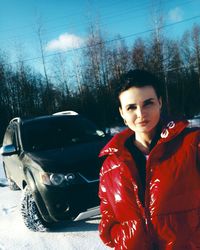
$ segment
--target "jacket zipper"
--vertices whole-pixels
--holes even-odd
[[[153,226],[151,222],[151,218],[150,211],[149,207],[151,198],[150,197],[150,184],[153,170],[151,166],[151,162],[153,157],[151,156],[157,151],[159,151],[161,145],[163,145],[163,142],[159,142],[158,140],[158,142],[151,151],[147,160],[146,161],[146,181],[145,198],[145,217],[147,230],[150,236],[151,242],[153,241],[154,243],[155,236],[153,232]]]

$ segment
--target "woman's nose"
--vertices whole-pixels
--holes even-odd
[[[138,107],[137,110],[137,117],[142,118],[143,116],[143,109],[140,107]]]

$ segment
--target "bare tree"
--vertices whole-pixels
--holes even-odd
[[[193,26],[192,30],[192,34],[193,48],[194,54],[195,64],[199,77],[199,90],[200,88],[200,25],[197,25],[197,24]]]
[[[146,46],[143,39],[141,38],[139,38],[135,40],[132,50],[132,63],[134,68],[143,69],[145,69],[147,66],[147,59],[146,50]]]

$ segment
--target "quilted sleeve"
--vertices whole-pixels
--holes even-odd
[[[145,222],[142,217],[140,219],[136,214],[136,208],[133,201],[133,189],[132,184],[130,179],[126,179],[120,180],[118,177],[118,171],[113,164],[111,168],[105,165],[110,163],[106,160],[102,168],[100,176],[99,195],[101,201],[100,204],[100,209],[102,217],[100,222],[99,229],[100,237],[105,244],[110,247],[114,247],[115,250],[136,249],[145,250],[149,249],[149,243],[145,228]],[[120,196],[119,199],[123,202],[118,202],[117,205],[114,196],[116,199],[116,194]],[[117,186],[123,189],[121,191],[117,190]]]
[[[102,216],[101,221],[99,225],[99,231],[100,237],[102,240],[107,246],[114,247],[114,244],[112,239],[111,230],[112,227],[117,224],[117,222],[115,218],[114,213],[110,204],[108,201],[107,196],[107,192],[106,194],[107,189],[106,185],[105,180],[102,173],[104,171],[102,170],[100,174],[99,196],[100,200],[100,211]]]

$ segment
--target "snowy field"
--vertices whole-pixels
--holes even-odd
[[[41,233],[39,232],[32,232],[27,229],[23,223],[20,213],[19,209],[19,205],[21,196],[21,191],[12,191],[7,187],[7,183],[4,176],[3,171],[1,157],[0,158],[0,227],[0,250],[28,250],[32,249],[39,250],[105,250],[110,248],[105,247],[99,238],[98,231],[99,217],[88,219],[87,221],[71,222],[63,222],[59,224],[54,226],[50,232]]]

